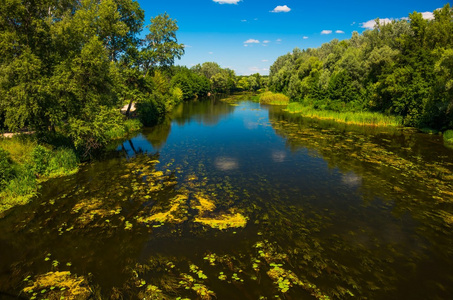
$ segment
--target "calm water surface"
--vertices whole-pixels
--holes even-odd
[[[145,129],[135,137],[117,146],[102,160],[83,166],[78,174],[42,183],[41,196],[28,205],[14,209],[0,220],[0,298],[47,298],[72,297],[61,282],[52,286],[39,285],[47,275],[70,270],[72,280],[77,276],[91,294],[103,299],[174,299],[178,298],[199,299],[453,299],[453,150],[444,146],[440,137],[399,130],[354,127],[310,120],[286,113],[279,107],[269,107],[246,101],[230,104],[216,99],[181,104],[162,125]],[[214,226],[219,219],[223,225]]]

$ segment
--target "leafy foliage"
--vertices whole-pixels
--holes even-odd
[[[361,36],[356,31],[350,40],[339,41],[335,39],[316,49],[301,50],[297,48],[292,52],[278,58],[270,68],[269,84],[272,91],[285,93],[295,102],[299,102],[310,108],[340,112],[349,112],[374,111],[402,117],[405,125],[434,128],[438,130],[453,128],[453,86],[452,82],[453,56],[453,10],[447,3],[443,8],[435,11],[433,20],[424,20],[421,13],[413,12],[407,20],[393,21],[384,25],[377,21],[374,29],[365,31]]]

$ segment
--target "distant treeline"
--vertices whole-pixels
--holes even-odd
[[[340,41],[336,39],[316,49],[301,50],[297,48],[292,52],[278,58],[270,68],[269,85],[272,91],[285,93],[291,100],[316,109],[344,112],[371,111],[403,117],[404,125],[441,130],[453,128],[453,11],[449,4],[434,12],[434,19],[426,20],[417,12],[410,14],[408,19],[396,20],[385,24],[377,19],[374,30],[367,30],[360,34],[354,32],[351,39]]]

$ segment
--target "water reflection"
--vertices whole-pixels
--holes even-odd
[[[232,157],[216,157],[214,165],[215,163],[216,168],[222,171],[229,171],[234,170],[239,168],[239,164],[237,159]]]
[[[284,162],[287,155],[286,152],[282,151],[272,151],[272,157],[273,161],[279,163]]]
[[[105,298],[200,298],[204,295],[219,299],[254,299],[279,297],[283,299],[344,299],[449,299],[453,294],[452,232],[453,228],[453,156],[451,151],[443,147],[436,137],[389,129],[351,127],[330,122],[317,122],[286,113],[278,107],[263,107],[251,102],[230,105],[214,100],[183,103],[161,126],[143,130],[141,134],[118,147],[118,151],[128,153],[127,158],[115,156],[83,167],[80,174],[43,183],[42,195],[28,206],[19,208],[0,222],[0,290],[19,294],[26,284],[24,278],[58,270],[88,277],[89,272],[96,291]]]
[[[208,99],[202,99],[197,101],[194,106],[194,102],[184,102],[179,105],[175,108],[171,114],[171,119],[181,126],[188,123],[194,121],[201,124],[208,126],[214,126],[220,122],[224,118],[233,113],[235,109],[235,107],[223,102],[217,97],[212,97]]]
[[[357,187],[361,185],[362,178],[354,173],[355,172],[346,172],[348,173],[342,174],[342,183],[352,188],[353,187]]]

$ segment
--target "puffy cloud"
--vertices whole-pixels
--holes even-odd
[[[245,41],[244,44],[251,44],[255,43],[258,44],[260,43],[259,40],[253,39],[249,39]]]
[[[421,13],[423,18],[428,20],[432,20],[434,19],[434,15],[433,12],[425,12]]]
[[[253,67],[249,67],[248,69],[249,71],[249,75],[252,74],[266,72],[270,70],[267,68],[261,68],[254,66]]]
[[[212,0],[215,2],[221,4],[236,4],[242,0]]]
[[[344,34],[345,32],[341,30],[336,30],[335,33],[340,34]]]
[[[264,40],[263,43],[266,44],[271,42],[268,40]]]
[[[322,30],[321,33],[323,35],[327,35],[332,33],[332,30]]]
[[[374,29],[374,27],[376,24],[375,20],[370,20],[366,22],[360,24],[362,28],[370,29]],[[384,25],[393,21],[393,19],[385,18],[381,19],[379,19],[379,21],[380,25]]]
[[[286,13],[291,11],[291,9],[286,5],[282,5],[284,6],[278,6],[274,8],[275,9],[270,12],[277,13],[284,12]]]
[[[308,39],[308,37],[307,36],[303,36],[303,39]]]

